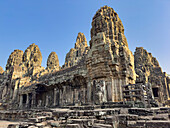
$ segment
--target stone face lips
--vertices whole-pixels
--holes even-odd
[[[166,73],[162,72],[162,68],[160,67],[158,62],[156,58],[153,57],[151,53],[149,53],[142,47],[137,47],[134,55],[135,57],[135,69],[137,76],[136,83],[151,83],[154,95],[155,95],[155,99],[160,103],[165,103],[169,96],[168,97],[168,92],[169,88],[167,78],[168,80]]]
[[[30,45],[25,51],[23,57],[23,62],[25,65],[25,66],[29,68],[30,67],[34,67],[41,66],[42,58],[42,57],[39,47],[33,43],[33,44]]]
[[[79,32],[76,40],[75,47],[71,49],[70,49],[69,53],[67,53],[65,60],[64,68],[73,66],[78,64],[81,60],[87,53],[88,51],[88,47],[85,35],[83,33]]]
[[[55,52],[51,52],[47,60],[47,69],[52,70],[59,70],[59,60],[57,54]]]
[[[113,8],[106,6],[102,7],[100,7],[102,8],[98,10],[93,18],[92,24],[91,35],[91,39],[93,36],[97,36],[97,32],[98,33],[104,32],[107,39],[108,38],[114,40],[112,41],[120,42],[118,43],[124,45],[128,46],[128,44],[125,36],[124,35],[124,28],[122,23],[119,17],[118,18],[118,14],[113,10]]]
[[[6,70],[8,70],[12,67],[17,66],[19,66],[22,62],[23,51],[19,50],[14,50],[14,52],[12,52],[8,59],[6,66]]]

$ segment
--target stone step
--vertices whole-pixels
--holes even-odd
[[[113,128],[113,126],[108,124],[104,124],[96,123],[93,125],[93,128]]]
[[[149,121],[144,120],[140,120],[139,122],[138,120],[134,126],[135,127],[143,127],[156,128],[170,128],[170,121],[169,120],[167,121],[159,121],[155,120],[157,121],[153,120],[149,120]]]
[[[33,118],[29,118],[30,123],[31,122],[38,123],[46,121],[48,118],[49,120],[49,117],[43,116],[38,116],[40,117]]]
[[[105,104],[107,105],[102,105],[101,107],[102,109],[107,108],[130,108],[130,106],[126,104],[113,104],[109,105]]]
[[[69,119],[66,121],[70,124],[87,124],[92,125],[94,123],[94,119]]]
[[[61,127],[66,128],[81,128],[80,124],[69,124],[65,125],[61,125]]]
[[[133,114],[141,116],[152,116],[155,112],[156,111],[158,110],[147,109],[141,108],[131,108],[128,110],[129,114]]]
[[[69,116],[68,120],[69,119],[96,119],[96,117],[94,116]]]
[[[94,120],[94,123],[105,124],[106,122],[106,120]]]
[[[59,125],[60,123],[60,121],[51,121],[47,123],[49,125],[53,127],[57,127],[61,125]]]

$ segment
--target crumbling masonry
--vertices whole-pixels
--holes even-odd
[[[155,103],[160,106],[169,106],[170,90],[170,79],[162,70],[157,60],[149,53],[141,47],[137,48],[134,54],[129,50],[127,41],[124,32],[124,27],[117,13],[112,8],[105,6],[98,10],[93,18],[92,22],[90,46],[87,45],[87,41],[85,35],[79,32],[76,40],[75,47],[73,48],[67,53],[64,65],[60,68],[57,54],[53,51],[49,56],[47,62],[47,68],[41,67],[42,57],[39,47],[32,43],[24,52],[20,50],[14,50],[9,57],[5,71],[0,66],[0,95],[1,109],[25,109],[59,107],[93,105],[102,105],[102,104],[115,102],[119,103],[123,102],[125,105],[129,101],[135,101],[140,98],[133,98],[133,94],[128,92],[138,91],[142,90],[134,90],[140,88],[144,85],[150,85],[149,88],[150,94]],[[133,93],[137,96],[142,93]],[[128,93],[129,98],[124,95]],[[131,86],[134,89],[130,90]]]

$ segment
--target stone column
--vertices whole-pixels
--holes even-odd
[[[77,89],[74,89],[75,97],[75,105],[77,106],[79,101],[78,94],[78,93]]]
[[[25,94],[27,95],[26,105],[27,109],[29,105],[29,94]]]
[[[107,95],[106,86],[106,82],[104,81],[102,82],[103,86],[103,94],[104,92],[103,96],[104,94],[103,98],[103,102],[107,102]]]
[[[48,105],[49,99],[48,100],[48,95],[46,95],[46,100],[45,107],[49,106]]]
[[[56,106],[57,93],[57,89],[55,87],[54,90],[54,98],[53,105]]]
[[[63,99],[62,90],[60,88],[59,95],[59,106],[62,106],[63,104]]]
[[[21,80],[16,80],[15,85],[15,87],[13,93],[13,100],[17,99],[18,94],[19,82]]]
[[[118,89],[118,79],[116,79],[118,78],[114,79],[114,89],[115,91],[114,102],[117,102],[119,97],[118,96],[118,92],[119,94]]]
[[[88,82],[87,87],[87,102],[90,103],[91,101],[91,82]]]
[[[36,105],[36,92],[33,92],[32,95],[32,99],[31,106],[33,109]]]
[[[23,97],[24,96],[20,95],[20,99],[19,108],[22,108],[23,104],[22,105],[23,101]]]

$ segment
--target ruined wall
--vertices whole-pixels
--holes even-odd
[[[153,92],[158,91],[158,94],[154,93],[157,101],[164,104],[169,97],[170,87],[170,81],[166,74],[162,72],[162,70],[157,60],[152,55],[142,48],[137,48],[135,54],[135,63],[134,61],[134,57],[131,51],[129,50],[127,41],[124,32],[124,27],[117,13],[111,8],[107,6],[104,6],[97,11],[92,20],[90,47],[87,44],[86,36],[82,33],[78,33],[75,45],[66,56],[64,65],[60,68],[58,57],[55,52],[51,52],[47,60],[47,68],[41,67],[42,57],[39,47],[33,43],[25,50],[24,54],[21,50],[16,50],[10,55],[6,65],[6,69],[4,72],[0,67],[0,102],[8,105],[8,108],[39,107],[45,107],[90,104],[101,104],[104,102],[119,102],[123,101],[122,90],[122,85],[125,85],[137,83],[146,83],[150,82],[152,84]],[[137,80],[136,77],[136,72],[137,74]]]
[[[169,97],[169,93],[168,90],[169,88],[167,79],[168,79],[167,75],[162,70],[162,69],[159,64],[156,58],[152,56],[152,54],[147,52],[143,47],[137,47],[134,55],[135,59],[135,70],[137,74],[136,84],[137,83],[151,83],[152,87],[153,91],[152,89],[155,99],[159,102],[157,103],[163,104],[167,101]]]
[[[133,84],[135,81],[134,60],[133,53],[129,50],[126,38],[124,35],[124,28],[120,19],[115,11],[111,8],[107,6],[104,6],[96,12],[95,16],[93,18],[91,32],[90,50],[89,50],[86,61],[89,79],[89,87],[92,86],[91,90],[94,91],[96,87],[95,83],[98,82],[96,83],[103,81],[102,85],[100,90],[103,90],[102,86],[105,86],[104,92],[101,91],[102,95],[104,101],[121,101],[123,100],[121,86],[124,85],[129,84]],[[94,98],[93,100],[98,100]],[[93,94],[91,95],[95,95],[97,94]],[[96,97],[100,97],[102,96],[98,96]]]
[[[49,73],[54,69],[57,70],[59,70],[59,64],[57,55],[53,53],[51,54],[50,55],[48,59],[47,70],[45,70],[45,68],[41,66],[42,58],[42,56],[40,50],[38,46],[34,44],[32,44],[25,50],[24,54],[22,50],[14,50],[14,52],[12,52],[7,61],[6,68],[6,69],[4,72],[1,68],[1,73],[4,73],[0,75],[0,102],[14,105],[19,106],[19,96],[20,96],[19,92],[22,86],[26,87],[38,82],[40,77],[45,74]],[[52,70],[48,70],[49,68],[52,69]]]

